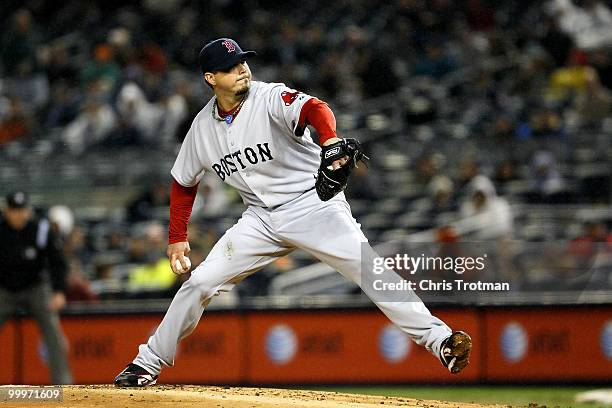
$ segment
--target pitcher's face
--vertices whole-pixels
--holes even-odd
[[[227,70],[221,71],[217,71],[213,73],[206,73],[205,77],[210,84],[214,86],[215,92],[221,92],[227,94],[232,94],[238,96],[246,94],[250,88],[252,74],[246,61],[242,61]]]

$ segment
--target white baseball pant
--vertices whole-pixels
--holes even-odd
[[[146,344],[140,345],[138,355],[133,362],[153,374],[159,374],[163,364],[173,366],[178,343],[195,329],[206,307],[214,296],[221,292],[230,291],[237,283],[276,259],[289,253],[296,248],[301,248],[335,269],[355,283],[361,284],[361,244],[367,241],[358,224],[352,216],[349,205],[341,193],[326,203],[321,201],[313,189],[293,200],[274,209],[250,206],[235,225],[228,230],[215,245],[205,260],[193,271],[191,276],[177,292],[162,321]],[[401,302],[381,302],[378,295],[373,301],[387,317],[418,344],[424,346],[433,354],[439,358],[441,344],[451,333],[451,329],[439,319],[432,315],[416,295],[412,294],[411,301]],[[367,296],[373,297],[367,288],[362,287]]]

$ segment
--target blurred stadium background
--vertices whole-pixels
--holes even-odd
[[[472,366],[460,377],[451,376],[388,324],[356,288],[303,252],[296,252],[245,280],[236,291],[214,301],[195,333],[183,342],[176,367],[164,371],[161,382],[247,384],[374,384],[609,383],[612,375],[612,2],[597,0],[496,1],[492,0],[420,0],[306,2],[261,0],[192,2],[181,0],[62,2],[4,0],[0,5],[0,193],[22,188],[30,193],[39,213],[49,216],[63,237],[70,263],[68,298],[62,321],[70,347],[70,362],[77,383],[109,383],[153,329],[182,281],[173,275],[165,258],[170,168],[189,123],[211,95],[197,71],[197,53],[206,40],[227,35],[260,55],[250,64],[256,79],[284,83],[328,101],[336,113],[340,135],[360,138],[373,158],[370,168],[358,168],[346,195],[367,237],[385,254],[410,243],[487,242],[490,253],[497,254],[497,278],[512,282],[513,292],[491,297],[471,297],[450,305],[432,298],[432,309],[453,326],[471,332],[476,344]],[[221,235],[245,210],[238,196],[212,176],[201,184],[190,227],[191,259],[197,265]],[[44,350],[32,321],[19,318],[2,327],[0,383],[47,384]]]

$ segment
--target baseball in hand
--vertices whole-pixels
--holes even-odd
[[[187,269],[183,269],[183,267],[180,261],[181,260],[177,258],[175,262],[175,271],[177,271],[179,273],[185,273],[189,271],[191,267],[191,262],[189,258],[185,256],[183,258],[186,265],[187,265]]]

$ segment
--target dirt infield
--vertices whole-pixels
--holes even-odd
[[[444,408],[485,407],[485,405],[423,400],[404,398],[371,396],[328,392],[263,388],[218,387],[179,385],[174,386],[162,385],[140,389],[117,388],[109,385],[87,385],[83,386],[63,386],[63,402],[22,402],[8,401],[0,402],[0,408],[8,408],[30,406],[81,408],[118,407],[125,408],[170,407],[174,408],[181,407],[233,407],[242,408],[298,407],[321,408],[325,407],[368,408],[387,406],[393,407]]]

